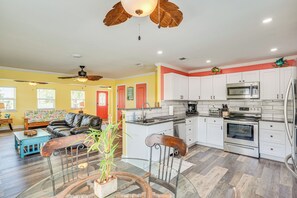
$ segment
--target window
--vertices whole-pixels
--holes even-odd
[[[0,101],[2,104],[3,102],[5,106],[5,110],[16,110],[16,88],[14,87],[0,87]]]
[[[55,90],[53,89],[37,89],[37,108],[40,109],[54,109],[55,107]]]
[[[85,91],[71,91],[71,108],[74,109],[84,108],[85,106]]]

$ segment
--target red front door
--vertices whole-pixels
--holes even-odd
[[[146,84],[137,84],[136,87],[136,108],[142,108],[142,105],[148,101],[146,101],[147,97],[147,89]],[[145,106],[146,108],[146,105]]]
[[[125,108],[125,85],[120,85],[122,86],[118,86],[117,89],[117,108]],[[122,120],[122,110],[117,110],[117,120],[118,122]]]
[[[108,91],[97,91],[97,116],[98,116],[103,119],[108,119]]]

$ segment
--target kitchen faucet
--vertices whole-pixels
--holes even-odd
[[[142,105],[142,121],[146,120],[146,116],[144,112],[144,105],[146,105],[146,103],[149,107],[150,112],[152,109],[149,103],[148,102],[144,102]]]

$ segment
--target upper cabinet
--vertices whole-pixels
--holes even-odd
[[[227,75],[227,83],[233,83],[250,82],[255,82],[260,81],[260,76],[259,71],[251,71],[247,72],[243,72],[227,74],[226,77]]]
[[[296,78],[296,67],[288,67],[284,68],[280,68],[272,69],[261,70],[260,73],[260,99],[263,100],[274,100],[272,99],[283,100],[285,97],[285,95],[288,84],[291,77]]]
[[[186,76],[181,75],[173,73],[169,73],[164,75],[164,100],[188,100],[189,98],[189,92],[188,77]]]
[[[201,100],[226,100],[226,75],[213,75],[215,76],[211,76],[201,77]]]
[[[199,77],[189,77],[189,100],[200,100],[201,98],[201,85],[200,87],[201,82],[201,78]]]

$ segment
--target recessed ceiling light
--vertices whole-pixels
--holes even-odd
[[[262,23],[264,23],[264,24],[272,22],[272,18],[267,18],[263,20]]]
[[[274,52],[278,50],[279,49],[275,48],[273,48],[269,51]]]
[[[188,58],[182,57],[178,59],[182,61],[183,61],[187,59]]]
[[[81,58],[81,55],[79,54],[72,54],[73,58]]]
[[[160,50],[156,52],[158,53],[156,54],[162,55],[164,53],[162,52],[164,51]]]
[[[207,60],[206,63],[211,63],[211,60]]]

